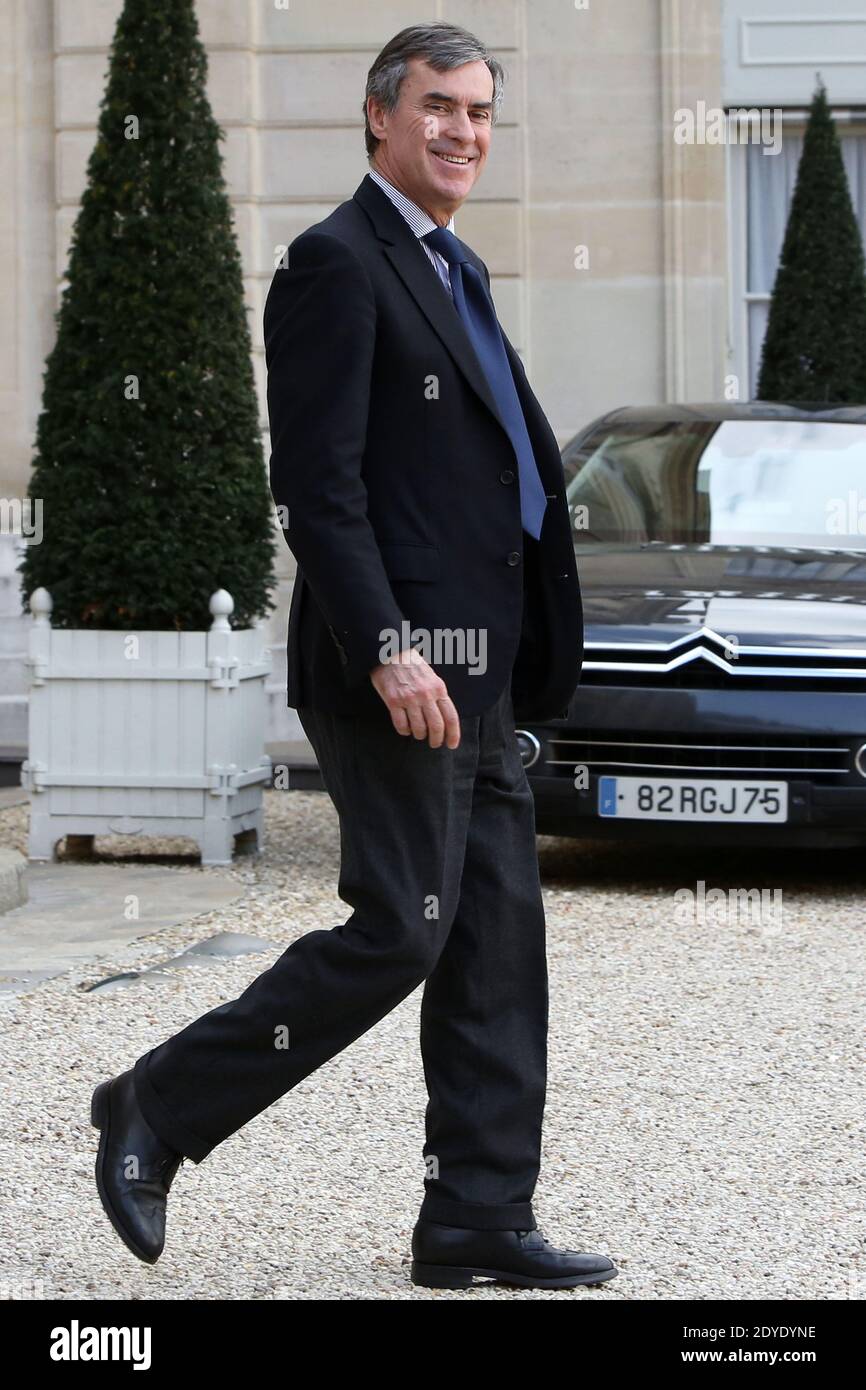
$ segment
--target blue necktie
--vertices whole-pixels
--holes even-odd
[[[538,471],[516,387],[493,304],[479,273],[471,263],[454,234],[444,227],[439,227],[423,235],[423,240],[448,262],[455,307],[466,329],[489,385],[517,458],[522,526],[533,537],[539,538],[547,499]]]

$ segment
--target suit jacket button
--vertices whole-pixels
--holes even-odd
[[[507,564],[510,566],[515,566],[519,564],[521,559],[521,556],[519,552],[514,551],[507,554]]]
[[[513,471],[509,469],[505,469],[500,474],[500,481],[504,484],[512,484],[515,476]]]

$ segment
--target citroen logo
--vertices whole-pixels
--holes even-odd
[[[735,660],[738,654],[739,644],[735,637],[726,637],[706,627],[701,627],[698,632],[686,636],[670,644],[670,651],[692,642],[697,643],[692,650],[684,653],[679,664],[684,664],[705,657],[717,659],[719,652],[727,663]]]

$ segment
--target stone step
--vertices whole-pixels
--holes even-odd
[[[26,696],[28,688],[29,676],[29,669],[25,662],[25,653],[5,654],[0,651],[0,696]]]
[[[27,861],[18,851],[7,848],[0,848],[0,915],[24,904],[28,899]]]
[[[28,701],[26,695],[2,695],[0,699],[0,750],[19,749],[26,751],[28,740]]]

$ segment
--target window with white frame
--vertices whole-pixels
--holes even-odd
[[[732,369],[740,384],[739,399],[753,399],[756,393],[762,346],[767,323],[769,304],[777,271],[803,144],[805,126],[804,113],[786,116],[779,154],[765,154],[761,143],[728,143],[730,287],[730,352]],[[834,113],[854,210],[866,248],[866,127],[856,125],[849,113]]]

